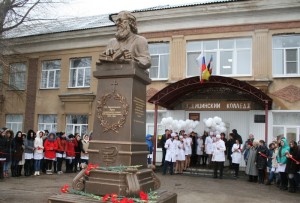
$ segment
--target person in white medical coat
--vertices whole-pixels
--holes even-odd
[[[164,147],[166,148],[166,155],[163,170],[163,175],[165,175],[168,167],[170,167],[170,174],[173,175],[173,166],[176,161],[176,156],[178,152],[178,145],[176,140],[174,139],[176,135],[176,133],[172,133],[171,136],[166,142]]]
[[[216,142],[213,143],[212,161],[214,162],[214,178],[218,178],[217,173],[218,169],[220,171],[219,176],[220,179],[224,178],[223,177],[223,173],[225,158],[225,151],[226,149],[225,144],[223,140],[221,140],[221,136],[219,134],[217,135],[216,136]]]

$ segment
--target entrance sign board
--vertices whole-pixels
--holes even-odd
[[[249,101],[230,101],[212,102],[192,101],[186,101],[182,103],[182,109],[184,110],[191,111],[195,110],[196,111],[247,111],[252,110],[252,103]]]

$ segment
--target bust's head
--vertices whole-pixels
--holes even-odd
[[[118,40],[123,40],[128,38],[131,33],[137,34],[138,32],[136,21],[136,19],[130,12],[126,11],[121,11],[117,16],[115,23],[116,23],[117,28],[117,32],[115,35]]]

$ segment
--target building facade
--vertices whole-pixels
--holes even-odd
[[[202,120],[209,117],[220,116],[226,124],[227,130],[237,129],[245,141],[251,132],[258,139],[265,139],[268,132],[267,142],[271,141],[279,136],[285,136],[290,140],[300,140],[300,5],[300,0],[231,0],[210,3],[160,7],[134,11],[138,23],[139,33],[147,38],[152,59],[152,66],[149,71],[152,82],[147,88],[147,99],[173,84],[181,85],[180,81],[190,81],[199,75],[201,65],[197,60],[200,54],[204,55],[207,63],[213,57],[213,76],[219,76],[226,79],[226,85],[196,87],[192,89],[186,85],[185,93],[174,95],[168,105],[158,107],[158,135],[164,134],[164,127],[159,124],[163,117],[171,117],[184,120],[191,118]],[[96,102],[95,97],[97,82],[93,76],[100,53],[104,50],[109,39],[113,37],[115,26],[109,19],[113,19],[116,13],[99,17],[85,18],[81,21],[92,21],[94,26],[88,25],[81,27],[77,25],[63,27],[63,23],[55,25],[57,29],[42,32],[30,33],[17,36],[10,36],[9,40],[13,43],[19,55],[9,55],[10,72],[2,75],[2,79],[17,87],[18,91],[3,87],[0,94],[0,125],[16,130],[45,129],[59,131],[87,133],[93,129]],[[257,89],[272,100],[271,106],[266,108],[249,95],[247,89],[243,87],[244,83]],[[154,104],[147,103],[147,133],[154,133]],[[205,128],[202,121],[195,130],[201,134]],[[242,86],[232,85],[236,80]]]

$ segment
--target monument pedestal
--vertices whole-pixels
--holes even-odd
[[[96,115],[94,123],[93,136],[88,148],[89,156],[89,163],[93,164],[97,164],[101,167],[108,167],[129,166],[122,170],[116,171],[102,170],[99,168],[91,170],[87,176],[84,169],[74,178],[72,187],[76,190],[83,191],[87,193],[101,196],[114,193],[118,195],[127,197],[138,196],[140,191],[147,192],[157,190],[160,186],[160,182],[153,170],[147,168],[147,158],[148,150],[145,138],[146,126],[146,87],[151,81],[147,72],[137,66],[135,62],[131,62],[127,64],[107,63],[97,65],[97,69],[94,73],[94,77],[98,78]],[[67,194],[49,197],[49,202],[53,203],[64,202],[95,202],[90,198]],[[159,193],[158,203],[177,203],[177,195],[174,193],[164,192]]]

